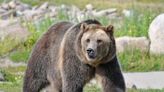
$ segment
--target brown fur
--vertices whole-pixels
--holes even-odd
[[[53,88],[53,92],[82,92],[85,85],[88,82],[97,75],[101,78],[102,87],[104,92],[125,92],[125,86],[124,81],[118,62],[115,52],[116,52],[115,43],[115,41],[113,35],[113,26],[103,27],[98,21],[94,20],[87,20],[74,26],[72,23],[68,22],[64,22],[58,23],[52,26],[42,37],[36,44],[34,49],[28,62],[28,66],[25,74],[23,92],[41,92],[39,91],[49,85]],[[85,51],[82,52],[81,38],[86,35],[83,33],[86,33],[98,29],[104,31],[108,36],[110,40],[105,42],[109,44],[107,44],[103,45],[110,50],[104,55],[102,54],[103,59],[96,61],[96,65],[92,64],[90,64],[88,60],[85,54],[84,56]]]

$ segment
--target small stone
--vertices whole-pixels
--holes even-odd
[[[0,8],[0,14],[2,14],[6,12],[6,10],[2,8]]]
[[[17,4],[16,0],[13,0],[8,3],[8,4],[11,9],[15,9],[17,5]]]
[[[56,12],[57,11],[57,7],[53,6],[50,6],[48,7],[51,12]]]
[[[32,9],[31,8],[29,5],[25,4],[19,4],[21,5],[17,5],[16,8],[17,11],[23,11],[28,9]]]
[[[47,2],[43,3],[39,8],[39,9],[44,10],[48,9],[49,3]]]
[[[4,3],[1,5],[2,9],[8,10],[9,9],[9,5],[5,3]]]
[[[14,10],[10,10],[6,12],[5,12],[2,14],[0,16],[1,19],[7,19],[12,16],[15,16],[16,15],[16,11]]]
[[[22,66],[26,66],[26,64],[22,62],[16,63],[7,58],[1,58],[0,61],[0,66],[1,68],[14,67]]]
[[[93,16],[98,17],[100,17],[110,15],[117,12],[117,9],[115,8],[109,8],[111,9],[107,9],[96,12],[97,11],[93,12]]]
[[[4,81],[5,79],[3,74],[1,72],[0,74],[0,81]]]
[[[90,11],[93,10],[93,5],[91,4],[87,4],[86,7],[86,9]]]
[[[125,9],[121,12],[123,13],[125,17],[129,17],[133,15],[133,14],[132,10],[129,10]]]

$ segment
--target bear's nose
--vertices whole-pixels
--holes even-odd
[[[88,50],[87,48],[87,53],[94,53],[94,50],[90,48]]]

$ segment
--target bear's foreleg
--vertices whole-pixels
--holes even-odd
[[[88,81],[94,77],[95,73],[95,69],[92,67],[88,65],[84,64],[79,61],[74,59],[73,61],[69,60],[71,61],[64,61],[67,62],[62,65],[63,66],[61,74],[62,78],[62,92],[83,92],[83,88]]]
[[[96,69],[96,74],[100,77],[103,90],[103,92],[125,92],[125,84],[123,76],[121,72],[120,67],[118,63],[116,56],[113,60],[106,64],[99,65]]]
[[[73,71],[71,72],[64,73],[62,79],[63,77],[62,84],[63,84],[62,87],[62,92],[83,92],[83,86],[84,84],[83,85],[84,81],[83,83],[84,79],[80,77],[82,77],[82,75],[79,75],[76,70],[76,72],[74,71]]]

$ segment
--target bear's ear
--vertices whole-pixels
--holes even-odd
[[[86,31],[88,30],[88,25],[86,23],[82,23],[80,27],[81,30]]]
[[[106,28],[106,32],[108,32],[113,35],[114,27],[113,25],[108,25]]]

